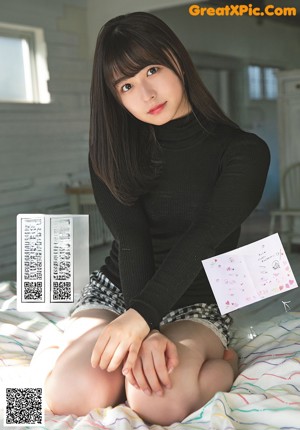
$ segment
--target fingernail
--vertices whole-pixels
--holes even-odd
[[[169,370],[168,368],[168,374],[171,374],[173,372],[174,368],[172,366]]]
[[[128,369],[123,369],[122,372],[123,375],[127,375],[128,373]]]
[[[144,392],[147,396],[151,396],[151,391],[148,389],[146,389],[142,391],[144,391]]]
[[[160,390],[155,393],[159,396],[162,396],[163,394],[164,393]]]

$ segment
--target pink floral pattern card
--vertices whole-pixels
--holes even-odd
[[[203,260],[202,263],[214,294],[219,308],[222,315],[264,299],[287,291],[298,287],[280,238],[277,233],[229,252],[225,253]]]

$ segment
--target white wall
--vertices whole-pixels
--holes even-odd
[[[52,207],[68,205],[68,198],[63,190],[68,179],[68,173],[88,175],[87,155],[88,148],[89,108],[89,91],[91,67],[88,57],[86,14],[86,0],[0,0],[0,21],[5,22],[40,27],[44,29],[48,53],[48,66],[50,74],[49,88],[52,100],[51,104],[24,104],[0,103],[0,190],[1,194],[0,207],[0,281],[10,278],[15,280],[16,242],[16,214],[43,212]]]

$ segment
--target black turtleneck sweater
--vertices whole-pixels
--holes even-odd
[[[224,125],[210,125],[205,132],[192,113],[184,117],[173,120],[161,126],[154,126],[157,139],[161,146],[164,168],[158,184],[153,191],[144,195],[132,206],[123,205],[113,197],[109,190],[95,174],[89,162],[93,190],[97,205],[102,216],[114,237],[110,253],[100,270],[116,285],[122,289],[127,308],[133,308],[141,314],[151,328],[157,328],[163,316],[173,309],[198,302],[215,303],[214,297],[202,265],[201,260],[237,248],[241,224],[259,203],[264,187],[270,159],[269,150],[265,142],[255,135]]]

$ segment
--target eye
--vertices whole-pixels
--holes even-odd
[[[121,92],[128,92],[130,90],[131,86],[131,84],[127,83],[128,84],[124,84],[121,88]]]
[[[147,75],[150,76],[156,73],[157,73],[157,72],[159,68],[157,67],[152,67],[147,71]]]

